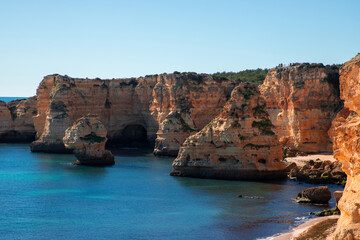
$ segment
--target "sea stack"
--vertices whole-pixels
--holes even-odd
[[[341,215],[338,221],[336,230],[333,236],[333,240],[341,240],[345,239],[349,240],[360,239],[360,154],[360,96],[360,53],[357,56],[344,64],[340,70],[340,83],[341,97],[344,101],[344,105],[351,111],[349,116],[345,118],[341,117],[337,119],[337,123],[335,127],[334,140],[334,157],[342,162],[344,171],[347,175],[347,182],[342,196],[338,204],[338,208],[341,210]]]
[[[266,101],[266,111],[269,113],[270,119],[275,126],[275,130],[286,151],[289,156],[293,156],[297,153],[307,153],[332,152],[332,142],[327,133],[331,125],[331,121],[342,107],[339,95],[339,70],[337,65],[327,66],[320,64],[315,64],[303,63],[301,64],[293,64],[290,66],[280,66],[269,70],[264,82],[259,88]]]
[[[104,126],[100,121],[98,115],[93,114],[89,114],[74,122],[73,126],[66,129],[65,134],[63,141],[66,148],[73,149],[75,154],[77,158],[76,164],[80,165],[99,166],[106,166],[115,164],[113,154],[109,151],[105,149],[107,131]]]
[[[266,111],[266,102],[254,84],[246,83],[242,83],[232,91],[230,100],[226,104],[222,112],[211,122],[199,132],[187,139],[181,148],[177,157],[173,163],[173,170],[172,175],[206,178],[249,180],[268,179],[274,179],[286,177],[285,169],[286,165],[282,160],[282,147],[275,132],[272,124]]]

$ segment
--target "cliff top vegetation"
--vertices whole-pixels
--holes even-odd
[[[265,69],[257,68],[259,69],[245,70],[237,72],[218,72],[211,75],[218,77],[222,77],[227,78],[233,80],[240,80],[243,82],[249,82],[254,83],[258,85],[262,84],[267,74],[269,69]]]

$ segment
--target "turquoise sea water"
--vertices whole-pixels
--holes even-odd
[[[289,199],[303,189],[314,185],[300,184],[290,181],[269,183],[213,180],[174,177],[170,177],[172,158],[158,158],[149,153],[143,153],[137,150],[130,150],[117,153],[115,166],[106,168],[75,166],[71,164],[76,158],[72,155],[64,155],[37,153],[31,153],[27,145],[0,144],[0,204],[0,239],[85,239],[220,239],[254,239],[266,237],[287,230],[297,224],[311,211],[320,211],[324,206],[299,205]],[[257,198],[237,198],[238,194]],[[342,187],[332,186],[331,191]]]
[[[0,97],[0,101],[9,102],[14,100],[23,99],[27,99],[27,97]]]

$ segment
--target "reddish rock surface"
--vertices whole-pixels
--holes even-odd
[[[339,97],[338,82],[338,67],[323,66],[322,64],[296,64],[292,66],[272,68],[268,73],[264,82],[260,87],[260,92],[263,94],[267,104],[266,108],[272,122],[276,127],[276,132],[285,147],[290,151],[309,153],[332,152],[332,145],[327,132],[331,126],[331,122],[341,105]]]
[[[351,113],[349,109],[347,107],[343,107],[337,114],[335,118],[333,120],[330,129],[328,130],[328,134],[330,138],[330,141],[333,143],[335,135],[335,131],[336,127],[337,127],[342,124],[345,120],[350,114]]]
[[[31,97],[24,100],[17,100],[7,103],[0,101],[0,142],[32,142],[35,138],[35,130],[33,120],[33,116],[37,115],[37,104],[36,97]]]
[[[342,162],[344,171],[347,175],[347,182],[342,196],[338,204],[341,213],[333,239],[340,240],[346,239],[347,240],[360,239],[360,154],[360,110],[359,106],[360,100],[360,53],[356,57],[344,64],[340,70],[340,83],[341,97],[344,101],[345,106],[351,111],[350,115],[346,118],[342,117],[338,118],[335,128],[334,139],[334,157],[338,159]]]
[[[157,133],[157,137],[155,143],[154,154],[157,155],[177,156],[179,149],[181,145],[186,139],[188,137],[193,134],[197,132],[195,129],[194,122],[190,116],[190,114],[186,112],[181,113],[174,111],[169,113],[167,117],[160,123],[159,129]]]
[[[138,78],[105,80],[97,79],[77,79],[59,75],[46,76],[37,89],[38,105],[38,114],[34,119],[39,139],[31,144],[31,151],[60,152],[67,152],[62,141],[66,128],[72,125],[75,120],[89,113],[98,114],[102,122],[108,131],[107,136],[110,143],[131,144],[143,146],[149,143],[154,144],[156,138],[159,137],[155,152],[159,154],[176,153],[188,131],[187,129],[181,129],[177,126],[170,126],[162,123],[171,117],[172,112],[178,112],[193,130],[201,129],[219,113],[228,99],[232,90],[238,83],[222,78],[215,78],[207,74],[184,73],[182,74],[166,74],[149,76]]]
[[[173,170],[172,175],[196,177],[209,178],[234,179],[265,179],[285,177],[285,163],[281,161],[282,157],[282,149],[269,118],[268,114],[265,110],[265,101],[260,94],[255,85],[247,83],[242,83],[232,91],[231,98],[226,104],[222,112],[218,116],[199,132],[194,135],[187,138],[180,150],[178,157],[173,161]]]

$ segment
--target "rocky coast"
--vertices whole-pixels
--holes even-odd
[[[230,96],[231,91],[239,82],[204,74],[185,73],[153,75],[137,78],[100,80],[102,79],[81,79],[58,75],[50,75],[45,77],[37,89],[38,109],[37,115],[33,119],[38,139],[30,145],[33,152],[68,152],[62,141],[66,128],[70,127],[74,121],[89,113],[98,114],[107,131],[108,143],[126,146],[155,146],[154,153],[160,155],[171,155],[175,156],[183,140],[193,132],[203,128],[207,124],[219,113]]]
[[[27,142],[31,142],[35,140],[36,131],[34,125],[33,117],[37,115],[37,97],[35,96],[27,99],[21,100],[17,100],[6,103],[0,100],[0,142],[6,143]]]
[[[294,64],[286,67],[282,66],[270,69],[263,83],[259,88],[261,93],[266,101],[266,109],[274,126],[278,136],[285,149],[285,157],[290,157],[294,156],[298,153],[312,154],[317,153],[332,152],[332,142],[328,135],[329,130],[333,119],[342,107],[342,103],[339,97],[339,69],[335,66],[325,66],[322,64],[312,64],[305,63],[301,64]]]
[[[257,179],[274,179],[286,176],[286,166],[282,159],[282,147],[274,131],[274,128],[265,109],[265,101],[255,85],[248,83],[243,83],[234,89],[229,100],[220,114],[204,128],[199,132],[186,140],[180,150],[178,157],[174,160],[172,175],[179,176],[188,176],[193,177],[252,180]]]
[[[359,106],[360,92],[359,84],[360,80],[360,53],[357,56],[344,64],[340,70],[340,83],[341,97],[344,101],[344,105],[351,111],[349,116],[345,118],[343,117],[339,118],[337,124],[335,125],[334,144],[334,157],[342,162],[343,166],[342,168],[347,176],[347,183],[346,183],[343,195],[339,202],[339,208],[341,212],[341,215],[337,224],[337,227],[332,239],[335,240],[345,239],[350,240],[360,239],[360,214],[359,216],[360,204],[359,200],[360,194],[360,184],[359,157],[360,151],[359,147],[360,117],[359,118],[360,110]]]
[[[30,148],[32,152],[63,153],[74,152],[77,159],[76,164],[98,166],[109,166],[115,163],[113,154],[105,149],[110,146],[123,147],[151,147],[155,155],[176,157],[173,162],[171,175],[175,176],[237,180],[271,180],[284,178],[291,169],[290,176],[300,181],[312,183],[344,183],[344,178],[348,179],[344,194],[339,204],[341,216],[333,239],[359,239],[359,223],[357,196],[357,148],[359,115],[357,86],[360,81],[360,54],[339,69],[335,66],[325,66],[321,64],[293,64],[287,67],[281,66],[269,70],[264,82],[259,86],[252,84],[207,74],[183,73],[152,75],[137,78],[117,79],[101,79],[73,78],[56,74],[46,76],[38,87],[36,96],[23,100],[19,100],[8,103],[0,102],[0,142],[32,142]],[[294,156],[331,153],[333,148],[335,158],[330,161],[306,160],[295,167],[283,159]]]
[[[347,174],[347,181],[342,195],[338,201],[338,207],[340,211],[340,217],[336,222],[335,218],[332,222],[326,218],[320,218],[313,220],[319,223],[309,222],[305,224],[309,227],[305,227],[295,230],[296,235],[292,233],[273,238],[279,240],[284,239],[315,239],[338,240],[355,240],[360,239],[359,194],[359,160],[358,156],[360,152],[358,148],[360,119],[358,115],[360,114],[359,106],[360,92],[358,88],[360,80],[360,53],[358,55],[343,65],[340,70],[340,97],[344,102],[344,108],[333,121],[329,134],[332,138],[333,142],[334,158],[340,160],[342,164],[342,170]]]

